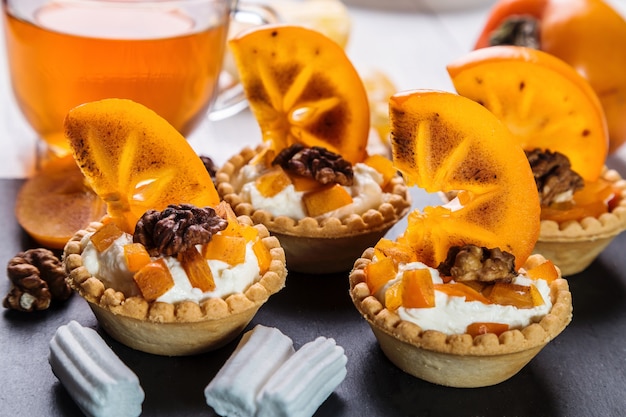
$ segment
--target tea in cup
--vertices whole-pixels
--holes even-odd
[[[200,123],[216,98],[230,21],[235,5],[230,0],[4,0],[7,51],[13,92],[20,109],[29,123],[46,145],[48,154],[61,157],[69,152],[63,129],[63,120],[68,111],[79,104],[111,97],[132,99],[154,110],[186,136]]]

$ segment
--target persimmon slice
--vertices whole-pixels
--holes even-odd
[[[133,233],[137,220],[149,209],[162,210],[170,204],[188,203],[201,207],[218,205],[219,198],[209,174],[201,160],[183,136],[163,118],[141,104],[126,99],[107,99],[87,103],[71,109],[65,120],[65,128],[75,159],[88,182],[98,196],[106,202],[108,215],[125,232]]]
[[[316,31],[299,26],[283,25],[265,25],[241,32],[229,42],[250,107],[260,126],[263,138],[277,151],[296,143],[301,143],[307,146],[321,146],[341,155],[345,159],[353,163],[365,160],[369,126],[369,109],[367,93],[359,75],[341,47],[330,39]]]
[[[561,152],[569,158],[573,169],[589,182],[599,178],[608,153],[608,133],[606,121],[599,99],[587,81],[572,67],[554,56],[538,50],[515,46],[495,46],[474,51],[449,64],[447,68],[457,92],[485,106],[505,123],[525,149],[541,148]]]
[[[428,90],[415,90],[396,94],[390,98],[390,116],[392,132],[392,150],[394,165],[402,172],[407,183],[417,185],[429,192],[464,191],[458,204],[426,208],[422,211],[417,209],[409,214],[407,229],[402,240],[416,250],[419,260],[434,268],[445,260],[450,247],[470,244],[491,248],[497,247],[514,255],[519,269],[531,253],[539,235],[540,207],[537,190],[531,169],[523,150],[503,123],[484,107],[467,98],[451,93]]]
[[[53,249],[62,249],[75,232],[88,226],[91,222],[100,220],[106,213],[105,203],[86,185],[83,175],[70,154],[68,156],[50,161],[39,171],[26,181],[20,190],[16,198],[15,211],[16,218],[21,227],[41,245]]]

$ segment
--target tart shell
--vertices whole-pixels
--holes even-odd
[[[264,149],[262,145],[254,149],[246,148],[226,162],[216,175],[217,189],[222,199],[230,204],[237,215],[249,216],[255,224],[262,224],[278,239],[284,249],[289,271],[313,274],[322,274],[349,271],[355,261],[366,247],[373,246],[395,224],[407,213],[411,205],[408,191],[403,179],[399,175],[393,178],[385,191],[391,196],[388,202],[383,203],[376,209],[371,209],[361,215],[353,214],[342,219],[334,218],[317,219],[310,217],[298,220],[283,216],[274,216],[266,210],[257,210],[239,196],[241,185],[236,183],[237,174],[256,155]]]
[[[83,265],[81,255],[82,251],[81,240],[86,234],[94,231],[101,227],[102,223],[92,223],[89,227],[76,233],[65,246],[63,260],[69,285],[87,301],[99,323],[109,335],[121,343],[134,349],[153,354],[168,356],[180,356],[191,355],[213,350],[225,345],[239,335],[270,296],[284,287],[287,273],[285,262],[284,251],[275,237],[270,236],[266,228],[260,225],[256,226],[263,243],[270,251],[272,258],[269,270],[243,293],[236,293],[223,298],[210,298],[199,303],[187,301],[172,304],[157,301],[149,302],[140,296],[126,297],[120,292],[112,288],[106,288],[102,281],[91,275]]]
[[[615,189],[619,190],[621,197],[619,203],[611,212],[603,214],[597,218],[588,217],[578,221],[570,221],[559,223],[549,220],[541,221],[540,235],[533,252],[538,253],[549,259],[559,267],[563,276],[570,276],[581,272],[586,269],[611,242],[619,234],[626,229],[626,180],[622,179],[618,171],[605,168],[601,177],[612,184]]]
[[[368,248],[355,263],[354,269],[350,273],[350,295],[355,306],[370,326],[383,352],[393,364],[405,372],[432,383],[451,387],[468,388],[494,385],[509,379],[517,373],[547,344],[562,332],[572,319],[572,300],[567,281],[561,278],[554,280],[550,286],[553,307],[539,322],[531,324],[521,329],[511,329],[498,336],[494,334],[487,334],[474,337],[468,334],[447,335],[441,332],[432,330],[423,331],[418,325],[401,319],[396,313],[385,308],[376,297],[371,294],[365,280],[364,268],[371,262],[374,252],[373,248]],[[539,255],[532,255],[526,263],[527,269],[546,259]]]

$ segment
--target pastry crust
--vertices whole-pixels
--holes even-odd
[[[356,262],[350,274],[350,295],[355,306],[371,327],[384,353],[394,364],[407,373],[430,382],[442,385],[456,387],[479,387],[497,384],[513,376],[520,370],[549,342],[562,332],[572,319],[572,301],[567,281],[561,278],[554,280],[550,286],[553,305],[550,311],[537,323],[533,323],[522,329],[511,329],[498,336],[494,334],[487,334],[474,337],[468,334],[447,335],[441,332],[432,330],[423,331],[418,325],[401,319],[396,313],[385,308],[377,298],[371,294],[365,280],[364,268],[371,262],[374,252],[373,248],[368,248]],[[530,268],[546,259],[538,255],[532,255],[524,266]]]
[[[273,236],[277,236],[286,253],[289,270],[308,273],[327,273],[348,271],[364,249],[375,244],[395,224],[408,212],[411,204],[407,187],[399,175],[393,178],[385,192],[390,194],[390,199],[375,210],[371,209],[361,215],[353,214],[342,219],[334,218],[317,219],[310,217],[298,220],[283,216],[274,216],[266,210],[257,210],[250,204],[242,200],[239,194],[242,184],[237,184],[236,179],[239,172],[253,157],[263,150],[262,145],[254,149],[246,148],[226,162],[216,175],[217,188],[221,198],[230,204],[237,215],[248,215],[255,224],[264,224]]]
[[[541,221],[540,235],[534,251],[553,261],[560,268],[563,275],[567,276],[582,272],[610,243],[616,236],[626,229],[626,182],[617,171],[605,167],[602,174],[602,178],[611,183],[616,189],[620,190],[621,198],[618,205],[611,212],[602,214],[599,218],[588,217],[578,221],[570,221],[559,223],[549,220]]]
[[[269,297],[284,287],[287,273],[284,252],[277,239],[269,235],[267,229],[261,225],[255,226],[263,243],[270,251],[272,258],[269,270],[243,293],[232,294],[224,298],[210,298],[200,303],[185,301],[173,304],[155,301],[149,302],[140,296],[126,298],[124,294],[111,288],[106,288],[99,279],[91,275],[83,265],[81,255],[82,251],[81,240],[86,234],[94,231],[101,227],[102,223],[93,223],[87,228],[77,232],[65,246],[63,257],[69,285],[86,300],[102,326],[113,338],[126,345],[135,349],[154,354],[172,356],[191,355],[219,348],[234,339],[246,326]],[[250,219],[240,216],[238,221],[251,223]]]

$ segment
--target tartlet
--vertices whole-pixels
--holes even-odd
[[[275,216],[266,210],[256,209],[239,195],[242,184],[237,184],[237,177],[240,170],[265,148],[261,145],[255,149],[246,148],[228,160],[216,174],[217,189],[221,199],[229,203],[237,215],[248,215],[255,224],[263,224],[271,234],[277,237],[285,252],[288,269],[295,272],[318,274],[348,271],[364,249],[374,244],[395,224],[407,213],[411,205],[408,190],[401,176],[397,174],[383,191],[389,194],[388,200],[375,209],[371,209],[362,214],[354,213],[343,218],[331,217],[322,219],[309,217],[298,220],[284,216]]]
[[[626,182],[617,171],[605,167],[602,174],[601,178],[611,184],[618,194],[619,201],[617,206],[597,217],[587,217],[581,220],[571,220],[560,223],[552,220],[541,220],[540,235],[533,252],[541,254],[559,266],[563,275],[568,276],[579,273],[586,269],[611,242],[614,238],[626,229]]]
[[[515,375],[548,343],[563,331],[572,318],[572,308],[571,295],[567,281],[559,277],[550,284],[550,294],[553,304],[549,312],[539,322],[533,323],[521,329],[508,330],[498,336],[490,333],[473,337],[469,334],[459,334],[449,335],[433,330],[424,331],[416,324],[401,319],[398,314],[385,308],[377,298],[371,294],[368,286],[365,281],[365,268],[372,260],[375,250],[369,247],[355,263],[354,269],[350,273],[350,295],[356,308],[369,324],[380,345],[383,352],[389,360],[402,370],[416,377],[439,385],[468,388],[495,385]],[[526,260],[525,268],[530,268],[541,263],[546,259],[538,255],[533,255]]]
[[[67,282],[80,296],[86,300],[100,324],[109,335],[120,342],[134,349],[153,354],[169,356],[179,356],[196,354],[216,349],[226,344],[239,335],[269,297],[284,287],[287,271],[285,265],[284,252],[276,238],[269,235],[268,230],[261,225],[255,226],[265,247],[269,249],[272,259],[269,270],[243,292],[229,295],[224,298],[209,298],[199,303],[192,301],[169,303],[154,301],[149,302],[141,296],[125,297],[123,293],[112,288],[106,288],[101,280],[91,275],[83,264],[81,256],[83,249],[81,241],[86,234],[93,232],[102,227],[102,223],[92,223],[88,228],[78,231],[65,246],[63,260],[67,274]],[[239,222],[246,222],[245,217],[239,217]]]

